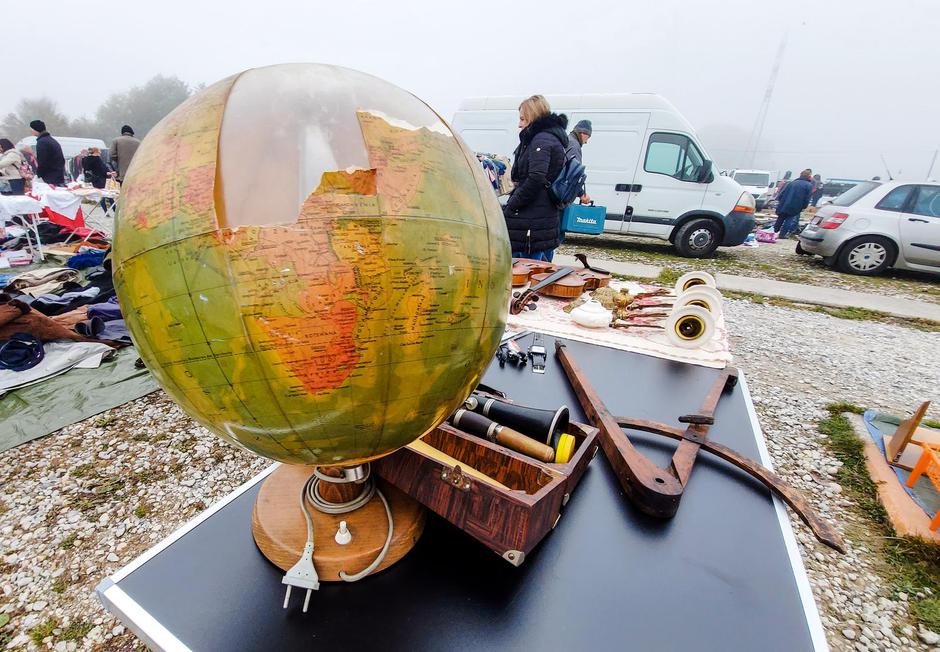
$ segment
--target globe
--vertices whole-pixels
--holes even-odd
[[[182,408],[216,435],[265,457],[290,464],[352,465],[385,455],[417,439],[447,418],[475,386],[494,354],[505,323],[510,285],[510,248],[499,204],[474,155],[431,108],[412,95],[375,77],[332,65],[292,64],[249,70],[199,91],[160,122],[143,141],[124,180],[115,229],[112,263],[118,297],[135,345],[159,383]]]

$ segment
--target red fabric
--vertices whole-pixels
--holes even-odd
[[[74,221],[63,215],[52,211],[49,207],[45,207],[42,214],[45,217],[51,222],[63,226],[75,228],[85,227],[84,217],[81,208],[78,209]]]

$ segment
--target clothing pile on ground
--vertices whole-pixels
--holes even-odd
[[[132,344],[115,295],[109,260],[90,251],[73,256],[79,266],[96,261],[102,264],[80,270],[69,267],[39,268],[8,278],[0,294],[0,392],[34,383],[74,367],[95,367],[117,348]]]
[[[83,227],[62,226],[48,221],[31,222],[29,218],[18,215],[9,219],[0,229],[0,269],[30,265],[37,259],[37,236],[43,248],[53,247],[56,255],[91,254],[84,257],[75,256],[77,261],[68,265],[77,269],[87,266],[100,265],[104,257],[104,251],[110,246],[107,237],[103,232]]]

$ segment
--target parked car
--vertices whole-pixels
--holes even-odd
[[[776,190],[776,174],[767,170],[747,170],[739,169],[733,171],[730,176],[742,186],[744,190],[750,193],[755,201],[757,210],[763,210],[774,197]]]
[[[797,253],[821,255],[825,262],[847,273],[875,276],[890,267],[940,274],[940,183],[930,182],[919,183],[895,180],[890,182],[863,181],[818,209],[812,221],[798,236]]]
[[[671,241],[680,255],[697,258],[709,257],[718,246],[734,246],[742,244],[755,225],[753,197],[730,177],[719,175],[691,125],[670,102],[657,94],[630,94],[547,96],[554,112],[567,114],[569,128],[582,119],[592,120],[593,134],[583,150],[583,161],[587,169],[586,191],[598,206],[607,207],[603,233],[651,237]],[[518,106],[524,97],[486,97],[463,100],[451,125],[474,152],[510,155],[518,144]]]

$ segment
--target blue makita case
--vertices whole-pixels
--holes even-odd
[[[571,204],[564,209],[561,222],[563,231],[572,233],[599,234],[603,232],[606,215],[606,206],[594,206],[593,202],[587,205],[577,204]]]

